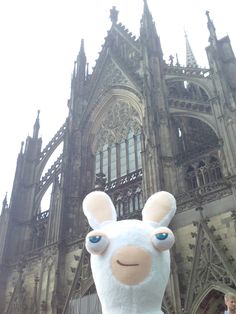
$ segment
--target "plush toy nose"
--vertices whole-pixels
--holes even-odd
[[[133,246],[125,246],[115,251],[112,257],[111,264],[113,274],[118,281],[126,285],[136,285],[142,282],[149,274],[151,269],[152,257],[147,251],[142,248]]]

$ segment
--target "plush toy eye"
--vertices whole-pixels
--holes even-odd
[[[89,233],[86,238],[86,247],[89,253],[97,255],[102,254],[106,249],[109,243],[109,241],[106,235],[102,233],[94,231],[93,231]]]
[[[99,242],[100,240],[101,242],[102,236],[96,235],[97,236],[92,236],[88,237],[88,240],[92,243],[94,244]]]
[[[159,233],[155,234],[157,240],[163,240],[167,239],[168,235],[168,233],[164,232]]]
[[[174,235],[170,229],[166,227],[161,227],[157,229],[156,229],[153,234],[152,237],[152,242],[154,246],[157,250],[162,251],[170,249],[174,243],[175,239]]]

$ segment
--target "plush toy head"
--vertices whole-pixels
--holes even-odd
[[[174,242],[174,236],[171,230],[167,226],[175,214],[176,208],[176,202],[174,197],[169,193],[164,191],[153,194],[147,201],[142,212],[143,220],[129,220],[117,221],[116,211],[110,198],[105,192],[95,191],[87,195],[83,203],[83,210],[88,219],[90,225],[94,230],[89,233],[86,238],[86,248],[91,254],[91,267],[98,295],[102,306],[103,314],[157,314],[162,313],[161,308],[162,300],[168,280],[170,271],[170,259],[169,250]]]

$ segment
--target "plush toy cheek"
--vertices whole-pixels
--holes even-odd
[[[151,255],[145,250],[139,247],[131,246],[127,246],[121,248],[114,252],[111,260],[111,264],[112,272],[116,279],[120,282],[126,285],[136,285],[144,281],[151,271],[152,259]]]

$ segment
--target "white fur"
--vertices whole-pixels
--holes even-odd
[[[161,305],[167,283],[169,278],[170,268],[170,258],[168,250],[161,252],[154,248],[151,241],[151,236],[156,228],[157,221],[153,222],[134,220],[125,220],[123,221],[102,223],[96,228],[108,237],[110,242],[104,253],[100,255],[91,255],[91,266],[98,295],[102,306],[103,314],[162,314]],[[151,257],[151,270],[147,277],[141,283],[134,285],[125,285],[118,281],[113,275],[111,267],[111,260],[113,255],[118,249],[127,246],[133,246],[143,248]],[[170,220],[170,216],[174,216],[175,208],[170,208],[167,220]],[[96,204],[96,196],[93,191],[87,197],[92,198]],[[167,195],[165,197],[171,197]],[[90,219],[91,222],[91,214]]]

